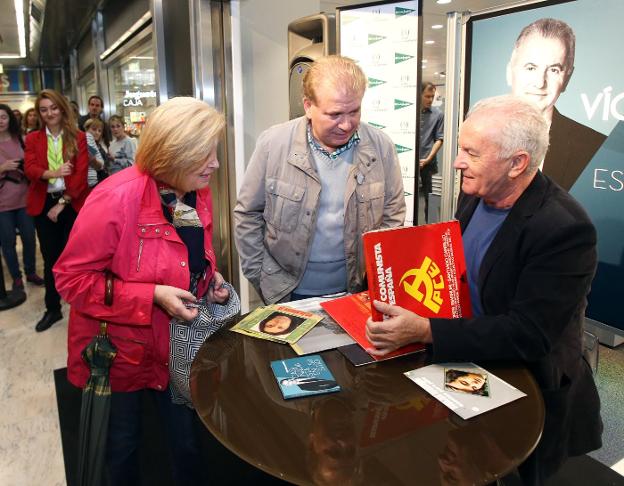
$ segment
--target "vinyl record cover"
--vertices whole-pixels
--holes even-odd
[[[338,348],[345,345],[354,344],[355,342],[346,332],[321,306],[322,302],[330,300],[338,296],[331,297],[315,297],[289,302],[288,306],[295,309],[312,313],[321,317],[321,321],[295,343],[290,345],[298,355],[303,355],[322,352],[326,350]]]
[[[271,366],[281,392],[285,399],[321,394],[330,393],[340,391],[340,386],[336,381],[320,355],[308,355],[289,359],[272,361]]]
[[[447,363],[427,366],[406,372],[405,375],[462,418],[468,419],[526,396],[526,394],[482,368],[472,363]]]
[[[373,347],[366,337],[365,330],[366,321],[371,315],[371,304],[368,292],[364,291],[356,294],[350,294],[333,300],[322,302],[321,305],[327,312],[357,343],[362,349],[361,353],[351,345],[342,346],[338,348],[354,365],[358,366],[388,359],[424,350],[425,346],[419,343],[407,345],[382,357],[375,357],[363,351]]]
[[[243,319],[230,329],[232,331],[258,338],[283,343],[291,344],[296,343],[299,339],[313,328],[323,317],[311,313],[291,308],[286,306],[273,304],[268,306],[260,307],[251,312]]]
[[[447,318],[470,317],[472,313],[460,226],[458,221],[445,222],[418,226],[394,228],[368,232],[363,235],[363,243],[370,297],[375,300],[402,306],[424,317],[443,317]],[[379,321],[384,317],[374,307],[371,309],[374,320]]]

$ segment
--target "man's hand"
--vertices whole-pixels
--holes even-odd
[[[195,302],[197,298],[191,293],[182,289],[165,285],[156,285],[154,291],[154,303],[159,306],[172,317],[176,318],[183,321],[188,321],[193,319],[197,316],[198,308],[187,308],[183,301]]]
[[[425,159],[419,159],[419,168],[421,169],[429,163],[429,160]]]
[[[225,302],[229,299],[229,290],[223,286],[224,280],[222,276],[219,272],[215,272],[214,276],[210,284],[207,294],[207,300],[210,302],[215,302],[221,304]]]
[[[370,354],[378,356],[383,356],[405,345],[416,342],[428,343],[432,342],[431,330],[429,320],[418,315],[401,307],[380,302],[376,300],[372,302],[376,309],[389,317],[389,319],[382,321],[373,321],[369,318],[366,324],[366,337],[375,348],[365,350]]]

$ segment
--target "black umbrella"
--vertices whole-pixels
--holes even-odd
[[[80,421],[79,438],[78,484],[82,486],[97,486],[102,484],[111,401],[111,391],[109,375],[110,368],[118,350],[110,341],[107,334],[107,322],[101,322],[99,332],[86,347],[82,352],[82,356],[90,368],[90,375],[83,390]],[[106,305],[112,305],[112,276],[107,273],[106,284],[105,301]]]

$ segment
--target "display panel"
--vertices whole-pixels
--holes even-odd
[[[109,72],[111,104],[113,108],[111,115],[116,114],[122,116],[126,124],[126,130],[130,135],[139,137],[146,118],[157,105],[157,97],[155,65],[151,36],[148,36],[144,41],[134,48],[126,53],[108,67]]]
[[[368,78],[368,87],[362,103],[362,120],[382,130],[389,135],[395,144],[402,171],[407,210],[405,224],[413,225],[415,220],[414,211],[416,187],[417,143],[416,123],[419,91],[418,86],[418,72],[419,52],[418,48],[419,0],[370,4],[356,8],[346,7],[338,9],[339,41],[339,53],[358,62]]]
[[[621,42],[621,18],[624,13],[624,3],[618,0],[603,0],[598,8],[593,0],[576,0],[564,2],[554,2],[505,11],[490,16],[474,16],[468,23],[468,50],[470,71],[467,78],[468,83],[466,107],[483,98],[512,92],[532,98],[543,107],[545,115],[551,122],[551,144],[543,165],[544,172],[569,191],[585,208],[595,224],[598,234],[598,267],[589,298],[587,317],[624,330],[624,320],[618,305],[624,290],[624,214],[621,210],[624,200],[624,71],[617,48]],[[515,41],[526,26],[529,32],[518,43],[514,52]]]

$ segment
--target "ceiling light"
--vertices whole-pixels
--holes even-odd
[[[421,63],[422,61],[422,63],[426,63],[429,61],[426,59],[422,59]]]
[[[19,41],[20,57],[26,57],[26,47],[25,32],[24,15],[24,11],[23,0],[14,0],[14,4],[16,13],[16,20],[18,32]]]
[[[437,0],[437,2],[435,3],[442,4],[447,4],[451,3],[452,0]]]
[[[434,24],[436,25],[432,25],[431,28],[435,30],[442,29],[443,27],[443,25],[441,24]]]
[[[424,42],[426,43],[424,44],[430,45],[435,44],[435,41],[433,40],[428,40]]]

